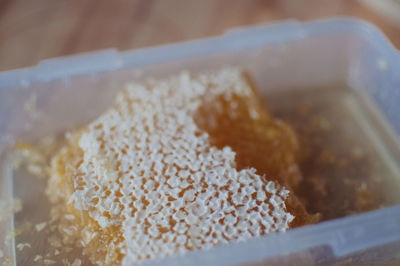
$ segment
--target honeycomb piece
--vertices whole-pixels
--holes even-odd
[[[127,264],[163,258],[175,254],[183,254],[191,250],[205,249],[232,241],[239,241],[273,232],[281,232],[289,229],[294,218],[293,214],[304,209],[290,191],[291,183],[300,182],[294,157],[295,139],[283,124],[275,121],[256,104],[256,97],[250,85],[238,69],[226,68],[219,71],[192,76],[186,72],[165,80],[151,81],[141,84],[132,83],[118,94],[112,107],[85,128],[68,134],[68,142],[52,159],[47,193],[52,201],[61,203],[67,215],[73,215],[76,230],[68,230],[68,235],[75,239],[92,261],[97,264]],[[245,147],[249,140],[252,148]],[[293,213],[288,212],[287,203]],[[234,138],[242,138],[235,142]]]

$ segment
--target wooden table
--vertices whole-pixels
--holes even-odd
[[[43,0],[0,0],[0,70],[4,70],[33,65],[46,58],[54,57],[108,48],[116,48],[124,50],[220,34],[229,28],[292,18],[298,19],[302,21],[340,15],[353,16],[367,20],[378,26],[399,49],[400,45],[400,27],[382,17],[356,0],[277,0],[273,1],[251,0],[174,0],[170,1],[162,0],[138,0],[134,1],[122,0],[71,0],[67,1]]]

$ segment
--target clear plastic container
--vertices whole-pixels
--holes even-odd
[[[371,151],[371,162],[377,162],[379,166],[367,168],[367,176],[379,176],[383,191],[378,192],[382,197],[382,205],[369,212],[333,219],[345,214],[333,214],[330,220],[278,234],[272,234],[240,243],[235,243],[205,251],[193,252],[183,257],[173,257],[153,263],[163,265],[328,265],[338,263],[342,265],[377,265],[400,262],[400,146],[398,141],[400,133],[400,54],[376,28],[363,21],[341,18],[330,20],[304,23],[293,21],[233,30],[223,36],[158,47],[122,52],[110,50],[47,60],[34,67],[0,72],[0,201],[9,201],[15,197],[23,198],[23,212],[0,220],[0,260],[11,264],[30,265],[36,254],[31,251],[24,253],[16,250],[14,238],[3,241],[24,219],[30,219],[34,223],[42,222],[48,208],[43,192],[45,181],[27,177],[27,172],[14,171],[9,153],[13,140],[34,141],[45,136],[62,133],[92,120],[110,105],[117,90],[129,80],[150,77],[164,77],[186,69],[195,72],[230,65],[239,66],[249,72],[261,96],[267,100],[274,113],[290,119],[296,108],[303,104],[311,106],[326,106],[327,113],[340,129],[336,135],[328,138],[330,144],[343,150],[355,143],[363,149]],[[45,249],[45,240],[32,238],[15,241],[30,241],[33,250]],[[339,181],[330,190],[330,194],[340,194],[340,181],[344,172],[338,171],[331,178]],[[363,180],[364,176],[354,176],[358,180]]]

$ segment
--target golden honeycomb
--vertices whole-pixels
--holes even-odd
[[[297,147],[296,136],[286,124],[272,117],[262,106],[250,83],[240,70],[233,68],[224,68],[217,71],[192,75],[186,72],[163,80],[149,80],[145,82],[128,84],[117,96],[112,107],[84,128],[67,134],[67,142],[52,159],[47,194],[58,210],[72,218],[73,224],[65,225],[64,241],[75,241],[93,263],[101,265],[137,263],[146,260],[153,260],[228,243],[274,232],[282,232],[296,226],[314,222],[316,217],[308,215],[299,199],[294,195],[293,190],[302,180],[296,161]]]

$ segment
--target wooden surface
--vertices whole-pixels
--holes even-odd
[[[0,0],[0,70],[4,70],[33,65],[46,58],[54,57],[108,48],[116,48],[123,50],[155,45],[220,34],[230,28],[291,18],[302,20],[309,20],[340,15],[353,16],[367,20],[380,27],[398,49],[400,45],[400,27],[366,7],[356,0],[265,0],[222,0],[218,1],[210,0],[138,0],[134,1],[122,0],[71,0],[67,1],[55,0]]]

